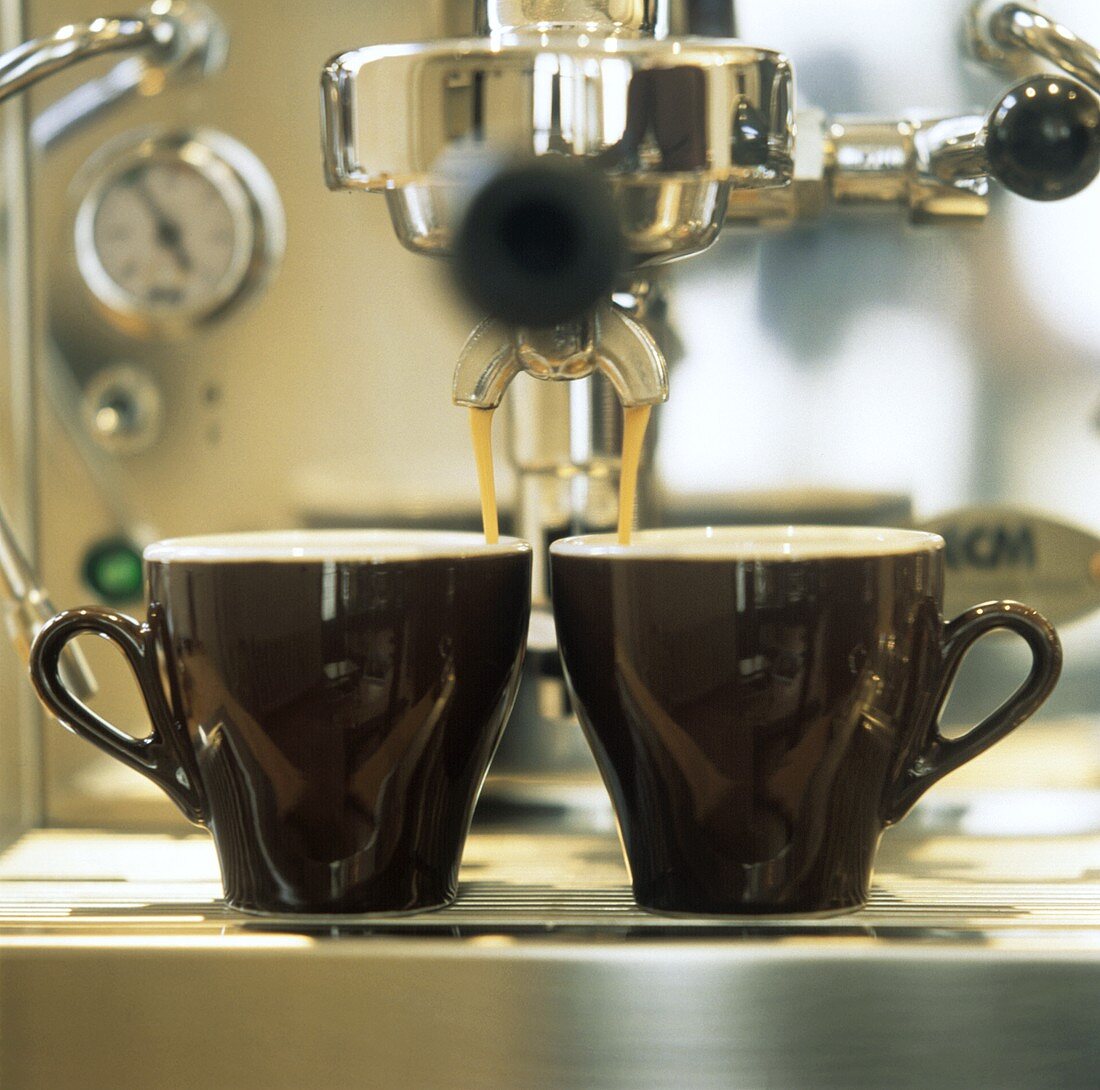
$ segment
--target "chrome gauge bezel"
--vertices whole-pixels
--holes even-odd
[[[134,336],[181,336],[224,315],[271,277],[285,249],[285,217],[276,186],[264,165],[248,148],[230,136],[211,129],[180,131],[143,131],[128,134],[100,149],[77,178],[73,233],[77,267],[86,287],[108,320]],[[211,295],[198,303],[160,303],[138,297],[117,282],[104,265],[96,238],[96,219],[105,196],[120,179],[140,166],[155,163],[183,164],[201,176],[217,193],[229,213],[233,234],[232,260]]]

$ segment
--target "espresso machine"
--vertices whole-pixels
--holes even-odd
[[[314,929],[261,927],[222,908],[212,851],[144,781],[116,768],[41,716],[15,649],[0,648],[0,1081],[7,1085],[520,1086],[757,1085],[1088,1085],[1097,1067],[1095,940],[1100,911],[1100,631],[1096,616],[1100,403],[1094,238],[1100,226],[1099,14],[1090,0],[797,3],[793,0],[434,0],[402,5],[331,0],[306,14],[240,0],[156,4],[127,18],[97,19],[84,0],[2,2],[4,305],[0,500],[11,524],[9,596],[140,609],[140,547],[174,534],[285,527],[480,527],[466,410],[499,405],[497,472],[505,529],[539,545],[526,677],[470,838],[458,904],[422,918]],[[624,405],[655,405],[637,512],[638,525],[830,520],[930,525],[947,511],[973,511],[960,572],[1035,602],[1065,561],[1067,526],[1079,532],[1063,682],[1043,712],[971,773],[931,793],[884,846],[870,907],[839,920],[726,922],[650,918],[632,906],[604,792],[566,699],[549,612],[544,547],[556,536],[614,525]],[[961,727],[995,704],[1021,672],[1017,647],[993,644],[969,658],[946,716]],[[98,641],[85,648],[91,706],[112,721],[146,729],[124,666]]]
[[[518,384],[509,420],[509,456],[516,473],[514,519],[519,534],[538,545],[526,693],[497,760],[489,794],[519,801],[570,803],[595,772],[569,712],[556,653],[544,548],[554,536],[607,528],[613,522],[621,437],[615,409],[660,404],[669,398],[665,342],[675,345],[661,267],[707,250],[725,225],[789,229],[841,210],[858,215],[890,210],[919,226],[979,223],[989,214],[990,182],[1042,203],[1073,197],[1100,173],[1099,79],[1089,49],[1065,28],[1023,9],[977,5],[968,12],[967,32],[977,57],[1025,76],[1031,57],[1056,65],[1056,74],[1017,80],[986,115],[829,118],[813,107],[796,112],[791,65],[778,53],[733,44],[732,5],[697,13],[699,38],[670,39],[670,9],[656,0],[651,5],[492,3],[475,5],[473,38],[364,48],[339,54],[326,68],[322,79],[323,147],[329,188],[384,195],[397,240],[412,253],[451,260],[457,287],[474,307],[490,312],[470,334],[456,364],[452,396],[457,407],[496,409],[521,372],[542,381]],[[554,386],[589,378],[576,392]],[[648,495],[642,519],[656,515]]]

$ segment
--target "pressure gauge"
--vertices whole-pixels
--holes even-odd
[[[138,134],[104,149],[86,172],[75,223],[75,248],[78,267],[88,289],[114,323],[133,333],[180,333],[221,316],[269,276],[282,253],[285,234],[283,212],[274,183],[260,161],[240,143],[221,133],[202,131],[184,134]]]

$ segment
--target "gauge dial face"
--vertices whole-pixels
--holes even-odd
[[[153,310],[163,308],[193,312],[215,308],[236,290],[240,273],[240,253],[249,240],[240,238],[238,224],[221,191],[207,176],[184,162],[152,161],[132,167],[107,188],[94,215],[93,242],[103,272],[129,301]]]
[[[143,323],[154,329],[199,322],[222,312],[257,278],[277,239],[281,244],[281,208],[269,177],[252,154],[224,136],[220,150],[196,138],[145,140],[110,158],[82,199],[76,218],[76,261],[88,287],[110,315],[131,325]],[[233,151],[244,172],[219,151]],[[247,173],[259,185],[251,187]]]

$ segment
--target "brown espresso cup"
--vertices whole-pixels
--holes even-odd
[[[884,828],[901,819],[932,784],[1012,731],[1041,705],[1060,676],[1061,648],[1053,627],[1033,610],[1012,601],[976,606],[948,624],[943,621],[944,541],[932,534],[868,528],[750,527],[641,532],[628,547],[605,535],[560,540],[551,547],[553,599],[560,648],[573,701],[613,801],[637,902],[650,910],[690,914],[828,913],[859,908],[867,900],[875,851]],[[1034,655],[1029,677],[1003,705],[962,737],[949,739],[940,732],[939,715],[964,655],[977,638],[999,628],[1021,635]]]
[[[148,611],[146,623],[101,608],[62,612],[46,624],[32,647],[31,674],[42,702],[65,726],[160,785],[191,821],[209,828],[217,846],[227,902],[236,907],[261,912],[336,913],[408,912],[443,906],[455,898],[460,857],[478,794],[517,691],[529,625],[531,547],[514,539],[490,546],[475,534],[392,531],[259,533],[179,539],[150,546],[145,552]],[[136,675],[152,721],[152,733],[139,740],[107,723],[65,689],[58,660],[68,641],[86,632],[106,637],[118,644]]]

